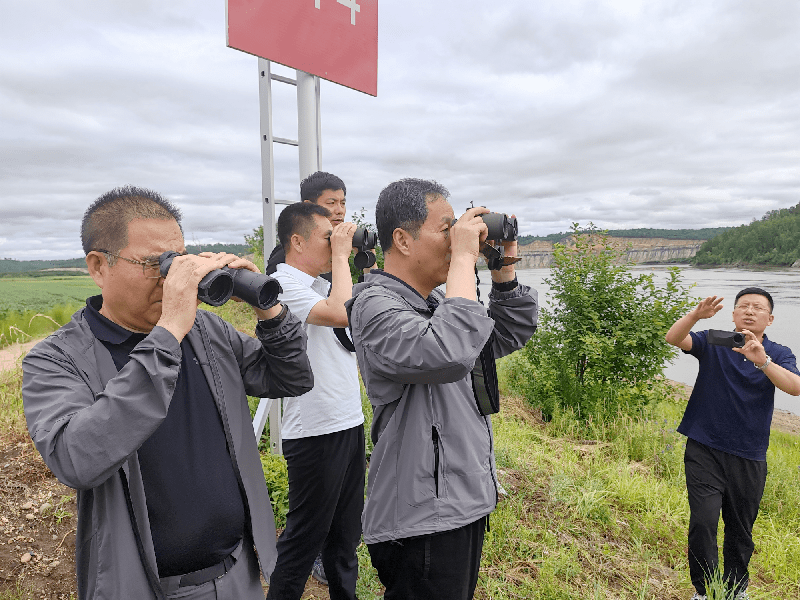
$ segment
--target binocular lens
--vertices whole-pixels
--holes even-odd
[[[198,285],[198,298],[202,301],[212,306],[219,306],[224,304],[229,300],[232,295],[234,287],[234,282],[230,274],[220,270],[215,270],[208,274]]]
[[[230,269],[226,267],[223,269],[232,275],[233,281],[233,295],[258,308],[266,309],[277,303],[278,296],[282,290],[278,281],[266,275],[252,272],[245,269]]]

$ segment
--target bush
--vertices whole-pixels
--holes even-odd
[[[540,310],[539,330],[521,353],[521,359],[529,363],[512,386],[524,395],[549,418],[560,409],[572,409],[580,421],[594,418],[602,420],[621,414],[639,414],[642,407],[668,395],[660,378],[666,361],[675,355],[675,348],[666,343],[664,336],[671,325],[691,307],[688,288],[682,285],[678,268],[670,269],[667,283],[657,287],[652,274],[633,275],[628,265],[621,262],[622,252],[611,247],[606,236],[591,227],[591,234],[577,235],[579,225],[573,224],[574,246],[556,244],[554,252],[554,264],[546,281],[551,288],[552,308]]]
[[[284,528],[286,524],[286,518],[289,508],[289,498],[288,473],[285,457],[267,452],[261,454],[261,463],[270,497],[277,528]]]

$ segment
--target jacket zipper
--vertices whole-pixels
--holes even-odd
[[[438,499],[439,495],[439,471],[440,457],[439,436],[438,431],[435,426],[432,426],[432,438],[434,453],[434,473],[435,495]]]
[[[499,486],[497,480],[495,471],[491,459],[493,451],[493,436],[492,436],[489,424],[488,416],[483,416],[486,425],[487,431],[489,438],[489,467],[495,489],[495,504],[497,505],[499,501]]]

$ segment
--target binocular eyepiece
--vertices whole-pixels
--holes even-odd
[[[517,239],[518,231],[518,224],[516,218],[505,215],[507,214],[490,212],[480,215],[481,218],[487,226],[488,230],[488,234],[487,239],[495,241],[513,241]]]
[[[360,270],[371,267],[376,263],[376,258],[375,254],[368,251],[375,248],[377,241],[377,237],[376,233],[363,227],[358,227],[353,236],[353,247],[357,248],[358,250],[354,258],[354,265]]]
[[[219,306],[225,304],[233,295],[257,308],[267,309],[278,303],[278,295],[283,291],[278,281],[266,275],[250,271],[246,269],[233,269],[226,267],[209,272],[198,284],[198,299],[212,306]],[[181,254],[171,251],[162,253],[159,258],[161,276],[166,277],[174,258]]]

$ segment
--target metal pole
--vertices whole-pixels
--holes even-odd
[[[271,72],[270,61],[259,57],[258,61],[259,77],[260,126],[262,177],[262,196],[264,247],[264,257],[265,263],[275,245],[275,209],[272,108]],[[280,434],[282,419],[282,404],[280,400],[273,402],[263,398],[259,405],[259,409],[264,405],[263,412],[268,412],[269,417],[271,449],[273,453],[282,454],[282,439]],[[256,435],[258,440],[264,427],[263,414],[257,416],[261,424]]]
[[[297,70],[298,133],[300,180],[321,169],[320,100],[320,85],[319,78],[302,71]]]
[[[262,183],[264,242],[264,257],[266,261],[275,245],[275,208],[273,142],[272,116],[271,66],[270,61],[258,58],[259,78],[260,118],[261,147]]]

